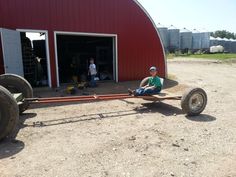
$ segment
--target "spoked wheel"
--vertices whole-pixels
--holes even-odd
[[[202,113],[204,110],[207,104],[207,95],[205,91],[203,89],[199,88],[190,88],[192,89],[188,89],[184,94],[181,101],[181,105],[183,112],[187,114],[189,116],[196,116]]]
[[[0,140],[1,140],[12,135],[14,135],[15,130],[16,130],[19,118],[19,109],[17,103],[15,99],[12,95],[8,90],[1,86],[0,87]]]
[[[30,84],[27,80],[20,76],[13,74],[2,74],[4,75],[0,75],[0,85],[4,87],[12,93],[22,93],[23,97],[26,98],[32,98],[33,96],[33,90]],[[19,106],[19,110],[21,114],[22,113],[26,110],[28,109],[29,103],[27,102],[25,102]]]

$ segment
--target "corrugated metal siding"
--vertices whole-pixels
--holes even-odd
[[[165,64],[163,51],[160,40],[150,20],[139,6],[133,0],[51,0],[0,0],[0,5],[1,9],[0,14],[1,18],[0,23],[0,27],[16,29],[16,28],[27,29],[49,30],[49,39],[51,70],[53,84],[55,87],[56,81],[55,57],[54,48],[54,38],[53,31],[60,31],[83,32],[102,33],[118,34],[118,54],[119,80],[122,81],[140,79],[144,77],[148,74],[148,69],[151,65],[155,65],[159,67],[160,75],[164,77],[165,73]]]

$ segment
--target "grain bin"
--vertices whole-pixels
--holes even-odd
[[[185,28],[184,27],[181,31],[180,29],[180,49],[183,50],[187,50],[192,48],[192,32]]]
[[[209,50],[210,46],[210,32],[209,32],[206,30],[202,30],[201,33],[202,34],[201,39],[201,44],[202,46],[201,45],[202,50]]]
[[[169,44],[168,39],[168,29],[169,28],[165,27],[159,23],[157,25],[158,32],[159,30],[160,37],[164,46],[164,47],[167,52],[168,46],[168,42]]]
[[[220,45],[224,47],[225,46],[225,42],[223,38],[218,37],[216,38],[217,40],[217,45]]]
[[[232,43],[229,39],[225,38],[223,38],[224,42],[224,48],[225,52],[226,52],[230,53],[231,51],[231,43]]]
[[[218,44],[218,40],[215,38],[211,36],[210,37],[210,47],[213,46],[217,46]]]
[[[192,50],[195,51],[202,49],[201,48],[201,32],[195,29],[194,29],[192,33]]]
[[[169,51],[172,52],[176,52],[174,51],[179,50],[180,46],[180,30],[175,27],[172,25],[168,28],[168,32],[169,46]]]
[[[236,53],[236,40],[232,39],[230,39],[231,43],[231,48],[230,52],[232,53]]]

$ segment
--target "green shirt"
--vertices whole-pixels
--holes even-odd
[[[149,86],[154,86],[159,89],[163,88],[162,87],[161,79],[157,76],[153,77],[150,77],[148,83]]]

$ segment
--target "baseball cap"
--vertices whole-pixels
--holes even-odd
[[[153,66],[148,70],[153,71],[157,71],[157,68],[154,66]]]

